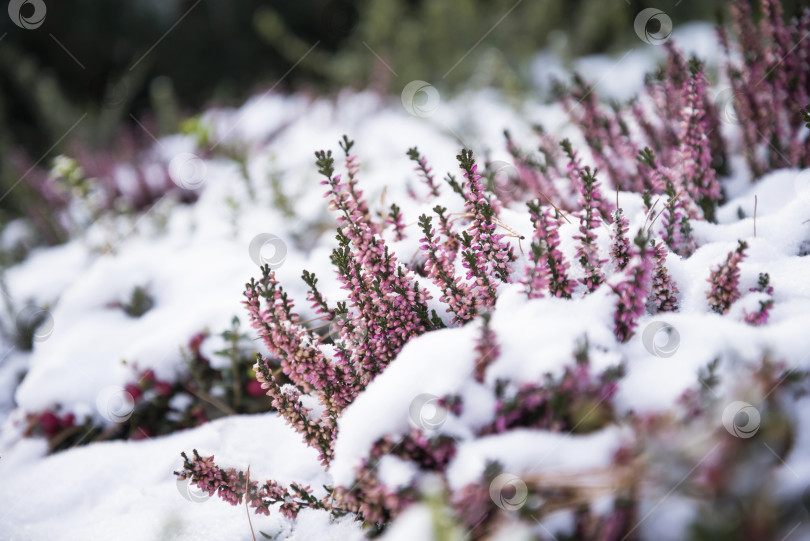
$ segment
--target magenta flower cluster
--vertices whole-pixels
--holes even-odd
[[[748,245],[745,241],[739,241],[736,249],[728,253],[726,260],[711,271],[708,281],[712,287],[707,292],[710,309],[720,314],[725,314],[734,302],[740,298],[739,284],[740,274],[739,264],[745,258]]]

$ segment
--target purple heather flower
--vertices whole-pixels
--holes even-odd
[[[626,280],[619,283],[613,290],[619,295],[614,316],[614,333],[620,342],[626,342],[633,334],[639,318],[644,314],[647,301],[650,294],[654,267],[654,263],[648,237],[641,229],[635,239],[636,250],[633,258],[625,271]]]
[[[739,263],[746,257],[745,251],[748,247],[747,243],[740,240],[737,249],[729,253],[725,261],[711,271],[708,281],[711,285],[711,289],[706,292],[710,307],[714,311],[720,314],[725,314],[733,303],[741,296],[738,288],[740,275]]]
[[[605,260],[600,260],[597,254],[598,248],[596,244],[597,237],[596,232],[600,224],[600,218],[598,212],[602,202],[602,197],[599,183],[596,179],[596,172],[592,172],[587,166],[579,171],[581,179],[580,218],[579,235],[574,238],[580,241],[577,250],[578,261],[585,271],[585,276],[579,280],[586,287],[588,292],[593,291],[605,280],[601,268]]]
[[[568,264],[559,249],[558,220],[551,215],[552,211],[547,207],[541,208],[539,201],[527,203],[535,229],[532,244],[533,256],[535,263],[530,268],[531,282],[527,285],[530,298],[541,296],[540,289],[547,280],[549,292],[553,296],[570,298],[573,289],[573,285],[567,275]]]
[[[662,242],[656,241],[654,248],[654,254],[655,268],[652,285],[652,290],[648,302],[648,306],[653,313],[660,312],[668,312],[675,311],[677,307],[677,295],[679,291],[665,267],[667,252],[666,248]]]
[[[610,253],[613,260],[616,264],[618,270],[623,270],[628,264],[630,257],[630,243],[627,236],[629,225],[627,218],[625,217],[621,208],[617,208],[613,214],[613,219],[611,231],[611,248]]]

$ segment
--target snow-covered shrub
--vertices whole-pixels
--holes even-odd
[[[100,440],[121,439],[141,440],[193,427],[226,415],[261,412],[269,409],[269,404],[263,399],[264,393],[252,369],[254,349],[246,333],[240,331],[238,318],[234,318],[231,327],[214,338],[225,347],[212,353],[226,361],[213,363],[201,350],[205,341],[212,338],[209,332],[200,332],[192,337],[183,352],[185,366],[176,380],[159,379],[152,369],[141,369],[133,365],[131,380],[122,387],[108,387],[98,396],[97,407],[107,425],[101,425],[90,416],[77,418],[73,413],[62,411],[59,403],[48,410],[26,413],[24,432],[26,436],[44,436],[53,452]]]
[[[714,358],[697,372],[671,411],[638,411],[618,405],[620,387],[629,363],[640,364],[638,342],[661,363],[668,362],[679,342],[673,326],[647,318],[663,312],[677,317],[688,300],[690,315],[719,325],[767,325],[775,300],[765,272],[745,300],[740,292],[747,241],[724,234],[723,241],[738,244],[719,265],[701,249],[724,206],[731,157],[741,153],[722,138],[718,105],[709,97],[706,69],[697,59],[688,60],[670,43],[664,69],[648,78],[642,97],[628,105],[603,106],[593,88],[577,77],[563,100],[589,151],[538,129],[542,160],[525,151],[507,132],[506,147],[517,163],[508,182],[496,182],[496,167],[481,167],[469,148],[457,155],[460,175],[448,173],[441,187],[425,157],[414,147],[408,151],[428,195],[411,194],[421,212],[409,216],[402,200],[390,206],[390,213],[374,216],[361,188],[359,163],[348,138],[341,140],[346,173],[337,173],[332,151],[315,152],[330,209],[337,212],[337,245],[330,258],[346,298],[326,299],[313,272],[303,272],[315,320],[304,320],[269,265],[247,284],[245,305],[271,356],[258,356],[254,371],[276,410],[318,453],[334,484],[322,488],[249,479],[242,470],[217,466],[212,456],[185,454],[179,477],[234,504],[243,502],[263,515],[276,508],[292,519],[305,507],[356,516],[373,535],[405,523],[426,523],[437,539],[463,535],[481,539],[552,522],[570,539],[631,540],[650,513],[649,489],[673,497],[683,508],[683,532],[708,540],[719,531],[776,539],[800,511],[769,485],[750,482],[750,470],[772,474],[793,445],[797,430],[786,403],[807,393],[806,374],[764,351],[740,370],[733,370],[738,353],[724,344],[707,344]],[[751,149],[781,134],[785,148],[804,147],[808,135],[785,127],[801,120],[802,92],[775,87],[791,100],[757,100],[757,107],[737,110],[742,121],[754,114],[791,120],[745,143]],[[712,285],[696,302],[682,293],[698,275]],[[738,400],[722,408],[720,386],[756,400],[759,408]],[[771,36],[747,30],[737,16],[738,30],[760,50]],[[755,74],[777,69],[767,56],[746,59]],[[755,97],[757,80],[743,75],[734,82]],[[533,347],[554,358],[555,366],[535,363]],[[747,158],[754,176],[774,166]],[[669,272],[670,261],[688,264],[690,274]],[[732,513],[733,506],[767,510],[760,513]],[[763,11],[773,13],[776,2],[762,0]],[[789,165],[803,165],[806,154],[798,153]],[[421,233],[415,254],[407,239]],[[453,197],[464,210],[447,213]],[[339,330],[325,335],[317,331],[326,324]],[[759,312],[749,312],[750,299],[760,302]],[[797,31],[770,21],[764,27]],[[754,436],[763,446],[745,446]],[[659,330],[669,339],[658,344]]]

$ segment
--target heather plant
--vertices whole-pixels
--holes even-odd
[[[710,307],[715,313],[725,314],[736,300],[740,298],[739,285],[740,272],[739,265],[746,256],[747,243],[739,240],[738,247],[733,251],[729,252],[724,262],[712,269],[708,282],[712,285],[707,292]]]
[[[728,145],[720,134],[718,105],[710,99],[705,66],[668,43],[664,65],[646,81],[642,95],[628,104],[602,104],[593,87],[577,76],[561,101],[580,132],[586,147],[575,149],[571,141],[536,128],[541,156],[527,151],[506,131],[506,147],[516,166],[508,188],[484,181],[472,150],[462,149],[457,158],[461,175],[447,173],[445,191],[424,156],[414,147],[407,151],[422,185],[407,188],[419,215],[408,216],[409,205],[397,201],[375,215],[363,193],[354,142],[343,136],[344,173],[337,173],[332,151],[316,151],[316,165],[323,178],[329,208],[336,213],[337,234],[331,262],[346,298],[326,299],[313,272],[303,273],[314,318],[305,321],[269,266],[247,284],[245,305],[271,356],[256,358],[255,376],[277,412],[317,453],[326,471],[333,464],[343,413],[407,345],[421,335],[450,327],[477,326],[469,384],[494,398],[490,419],[464,436],[421,424],[377,437],[354,466],[353,484],[313,488],[294,483],[284,487],[273,480],[249,482],[246,473],[215,465],[213,456],[183,454],[183,467],[176,475],[233,504],[243,502],[263,515],[279,504],[283,515],[294,518],[302,508],[328,510],[334,515],[353,514],[374,534],[380,533],[408,507],[430,502],[452,517],[450,529],[464,526],[476,538],[486,538],[505,521],[540,520],[561,509],[572,511],[577,539],[627,539],[636,535],[644,483],[661,481],[646,461],[674,441],[689,440],[699,428],[720,440],[711,464],[694,466],[700,473],[679,494],[712,490],[712,475],[722,475],[721,461],[737,452],[739,443],[724,441],[708,415],[716,410],[719,357],[699,372],[695,385],[678,400],[682,410],[671,415],[628,412],[620,419],[613,401],[626,366],[621,362],[597,370],[594,360],[605,348],[590,346],[587,335],[558,371],[523,381],[494,374],[504,349],[494,323],[502,290],[516,288],[532,303],[583,303],[604,295],[612,303],[612,331],[617,349],[637,337],[663,362],[674,352],[648,346],[647,329],[672,328],[660,321],[641,330],[645,317],[680,311],[680,290],[666,262],[689,257],[700,247],[692,225],[717,220],[730,165]],[[495,461],[475,483],[451,491],[447,470],[464,442],[525,429],[545,430],[553,434],[586,434],[619,426],[633,433],[610,460],[609,469],[566,480],[527,472],[521,479],[527,498],[514,510],[492,495],[491,488],[506,471]],[[740,297],[739,285],[747,244],[743,240],[718,266],[708,269],[707,310],[724,316]],[[752,292],[762,297],[759,311],[744,314],[745,323],[765,325],[774,302],[769,276],[763,273]],[[390,455],[418,472],[409,482],[393,488],[384,482],[381,461]],[[470,406],[459,393],[433,397],[438,408],[457,422]],[[605,476],[612,505],[596,513],[598,494],[588,491],[581,478]],[[504,219],[522,213],[530,229],[527,252]],[[618,191],[643,204],[643,224],[620,208]],[[764,390],[779,377],[765,360],[751,375]],[[414,217],[419,237],[417,254],[399,253],[393,245],[411,236]],[[798,136],[782,125],[768,131],[790,148]],[[684,463],[684,447],[663,455],[673,466]],[[444,205],[449,197],[461,198],[463,212],[452,214]],[[441,488],[427,495],[419,480],[430,476]],[[743,439],[734,415],[729,423],[723,425],[730,436]],[[776,397],[787,391],[779,390],[767,402],[766,413],[777,415]],[[340,329],[324,337],[315,331],[324,322]],[[770,60],[745,58],[761,72]],[[777,118],[791,106],[769,103]],[[615,206],[604,194],[602,184],[617,193]],[[597,235],[600,221],[609,223],[610,235]],[[737,22],[749,41],[760,35]],[[753,85],[749,76],[739,76],[735,85]],[[773,2],[762,0],[769,18],[773,18]],[[786,33],[789,26],[772,24],[771,30]],[[765,165],[748,161],[753,173]],[[763,531],[776,532],[779,527],[765,524]],[[731,488],[723,480],[717,493]],[[611,264],[599,257],[608,252]],[[631,222],[636,233],[630,243]]]
[[[766,273],[760,273],[756,287],[749,288],[749,291],[763,294],[769,297],[764,300],[759,300],[759,309],[755,311],[751,312],[744,310],[744,320],[748,323],[755,326],[763,325],[767,323],[769,318],[770,312],[774,305],[773,294],[773,288],[770,284],[770,276]]]
[[[743,153],[755,179],[776,167],[809,167],[810,143],[804,133],[802,110],[810,100],[810,81],[806,65],[810,52],[810,46],[805,38],[810,27],[810,10],[806,9],[786,23],[780,2],[776,0],[760,0],[758,4],[761,17],[759,21],[754,20],[750,3],[746,0],[736,0],[730,4],[732,34],[736,38],[733,43],[726,28],[718,29],[720,41],[729,58],[725,68],[732,92],[732,104],[738,119],[744,143]]]
[[[182,352],[185,366],[182,374],[174,380],[158,377],[153,369],[131,365],[131,379],[122,387],[108,387],[101,392],[96,404],[104,422],[64,411],[61,405],[57,404],[45,410],[27,413],[23,430],[26,436],[41,436],[47,439],[51,451],[55,452],[96,441],[125,439],[138,440],[154,437],[197,426],[221,417],[241,413],[257,413],[269,409],[264,393],[252,369],[254,347],[248,335],[241,329],[238,318],[233,318],[231,327],[215,336],[206,331],[194,334]],[[224,349],[214,351],[213,355],[223,360],[218,360],[203,352],[203,344],[211,339],[226,345]]]
[[[652,313],[661,312],[671,312],[676,310],[678,303],[677,296],[679,292],[678,288],[672,279],[666,267],[666,259],[667,251],[662,242],[655,242],[653,258],[655,266],[651,292],[648,301],[648,308]]]

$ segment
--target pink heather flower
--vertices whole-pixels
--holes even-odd
[[[406,238],[404,232],[405,226],[402,221],[402,217],[399,206],[395,204],[391,204],[390,211],[386,223],[392,227],[394,232],[394,241],[400,241]]]
[[[476,315],[475,296],[469,285],[458,278],[451,260],[451,256],[447,251],[447,245],[442,243],[435,230],[431,225],[431,218],[423,214],[419,219],[419,225],[423,232],[424,236],[420,241],[422,243],[420,249],[427,259],[425,267],[428,276],[442,291],[441,302],[448,305],[447,311],[455,313],[454,322],[465,322]]]
[[[574,288],[567,275],[568,264],[559,249],[558,220],[552,216],[551,208],[546,207],[541,209],[539,201],[527,203],[535,229],[533,241],[533,258],[536,252],[538,260],[530,270],[532,274],[537,274],[537,278],[532,278],[530,293],[531,299],[540,296],[540,289],[545,281],[548,280],[548,289],[552,296],[570,298]]]
[[[554,184],[553,180],[560,177],[561,173],[556,164],[556,160],[559,156],[559,144],[552,136],[543,132],[541,127],[539,133],[541,141],[539,148],[545,159],[545,163],[534,157],[526,154],[516,145],[509,132],[505,130],[506,146],[508,151],[512,157],[517,170],[520,184],[528,193],[541,194],[554,200],[560,200],[561,196]],[[576,187],[571,185],[571,193],[576,193]]]
[[[475,254],[482,274],[492,275],[498,280],[505,283],[510,282],[511,264],[516,258],[511,245],[503,239],[504,235],[495,233],[496,229],[496,214],[495,210],[485,194],[483,186],[480,181],[481,177],[476,171],[477,165],[474,160],[472,151],[462,150],[461,154],[457,156],[466,180],[465,205],[467,211],[472,217],[472,242],[470,247]]]
[[[475,347],[476,355],[474,374],[476,381],[483,383],[488,366],[496,360],[500,354],[500,349],[495,335],[490,326],[491,315],[488,312],[482,315],[481,333]]]
[[[629,136],[629,130],[617,107],[608,113],[600,103],[592,85],[588,84],[575,72],[572,89],[562,98],[562,105],[574,123],[578,125],[589,147],[596,167],[605,173],[612,184],[628,191],[640,189],[633,181],[637,179],[634,163],[638,150]],[[603,218],[607,219],[613,209],[610,201],[604,201]]]
[[[530,260],[525,269],[525,279],[521,282],[525,287],[525,291],[528,298],[531,299],[541,298],[545,296],[544,292],[549,288],[549,268],[543,251],[545,246],[538,238],[532,240],[530,247],[531,251]]]
[[[679,193],[675,192],[672,182],[666,180],[666,194],[668,198],[660,220],[661,225],[659,229],[667,246],[674,252],[683,257],[689,257],[695,251],[695,243],[690,222],[689,214],[684,202],[689,196],[682,189]]]
[[[758,310],[750,313],[744,310],[744,320],[745,322],[754,326],[758,326],[766,324],[769,318],[770,312],[774,304],[774,299],[769,299],[764,301],[759,301],[760,307]]]
[[[617,208],[613,213],[613,219],[611,231],[611,249],[610,253],[613,260],[616,264],[618,270],[623,270],[628,264],[630,257],[630,243],[627,236],[629,225],[627,218],[625,217],[621,208]]]
[[[744,309],[744,321],[752,325],[757,326],[766,324],[769,318],[770,312],[774,305],[774,301],[771,297],[770,299],[759,301],[760,308],[754,312],[749,312]],[[748,290],[752,292],[760,292],[772,296],[773,294],[773,288],[770,284],[770,279],[768,273],[760,273],[757,286]]]
[[[694,74],[686,83],[684,89],[685,103],[682,113],[682,123],[680,160],[684,185],[691,198],[700,206],[706,219],[714,222],[715,209],[722,196],[721,186],[711,165],[711,158],[707,133],[708,129],[706,115],[704,108],[705,96],[705,78],[702,71],[696,70]]]
[[[644,314],[647,301],[650,294],[654,265],[649,239],[641,229],[635,238],[636,250],[634,256],[625,272],[626,279],[618,284],[614,289],[618,297],[614,319],[614,332],[619,342],[626,342],[632,337],[639,318]]]
[[[711,288],[706,292],[710,307],[714,311],[720,314],[725,314],[733,303],[740,297],[740,293],[738,289],[740,274],[739,264],[746,256],[745,251],[748,247],[747,243],[743,241],[739,241],[738,247],[727,255],[725,262],[712,269],[708,282],[711,284]]]
[[[666,261],[667,251],[663,243],[659,241],[655,242],[654,253],[655,268],[652,285],[652,290],[648,302],[651,313],[676,311],[677,306],[677,295],[679,291],[668,272],[665,265]]]
[[[599,259],[597,254],[598,248],[595,243],[597,238],[596,231],[601,223],[598,213],[602,201],[602,197],[598,181],[596,179],[596,172],[592,172],[588,166],[580,170],[581,181],[580,216],[579,235],[575,237],[579,242],[577,249],[578,260],[585,272],[585,276],[579,280],[586,288],[588,292],[594,291],[605,279],[601,269],[602,264],[606,261]]]
[[[289,488],[283,488],[274,481],[268,481],[261,485],[256,481],[248,481],[246,474],[233,468],[221,469],[213,463],[214,456],[201,457],[195,448],[191,460],[185,453],[181,453],[184,462],[182,471],[174,472],[180,480],[190,479],[190,482],[212,496],[216,491],[219,497],[232,505],[241,504],[243,497],[247,498],[248,506],[253,508],[255,513],[268,515],[270,505],[281,504],[280,511],[285,517],[295,518],[302,508],[328,509],[328,495],[320,501],[313,495],[309,487],[291,483]]]
[[[418,172],[422,181],[427,185],[430,191],[430,196],[434,197],[438,197],[440,194],[439,186],[436,184],[434,176],[432,173],[432,168],[428,166],[426,158],[419,153],[417,147],[414,147],[408,150],[407,154],[410,159],[416,163],[414,170]]]

